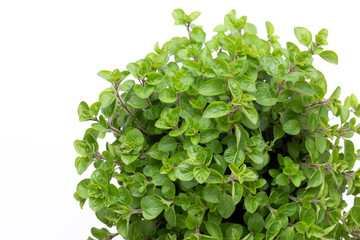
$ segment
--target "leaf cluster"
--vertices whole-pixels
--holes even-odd
[[[92,165],[91,176],[80,181],[74,195],[82,207],[87,202],[100,221],[108,227],[116,227],[118,233],[111,233],[105,228],[92,228],[91,233],[96,239],[111,239],[119,235],[126,239],[137,240],[145,239],[170,240],[182,239],[273,240],[357,239],[360,234],[360,198],[356,197],[354,205],[347,213],[343,194],[356,196],[360,191],[360,171],[352,169],[360,154],[350,138],[360,131],[356,116],[360,117],[360,106],[355,95],[348,96],[343,105],[340,99],[340,86],[326,99],[327,87],[325,76],[312,64],[317,55],[333,64],[338,64],[338,56],[332,51],[323,49],[327,44],[328,31],[322,28],[314,38],[309,30],[303,27],[295,27],[294,32],[302,47],[290,42],[281,47],[271,22],[266,22],[267,39],[258,38],[256,26],[247,22],[246,15],[238,18],[234,9],[225,15],[224,23],[215,27],[216,35],[207,40],[203,28],[192,23],[201,13],[197,12],[186,15],[182,9],[175,9],[172,14],[176,25],[184,25],[189,37],[175,37],[161,46],[157,43],[153,51],[138,61],[129,63],[124,71],[100,71],[98,75],[112,85],[100,93],[98,102],[89,105],[82,101],[78,107],[79,121],[93,121],[82,139],[74,142],[75,151],[81,156],[76,158],[75,165],[78,173],[82,174]],[[115,140],[106,143],[106,149],[99,149],[98,140],[104,138],[111,133]]]

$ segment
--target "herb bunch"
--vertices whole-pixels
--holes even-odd
[[[112,85],[100,93],[99,101],[89,105],[85,102],[80,103],[78,111],[80,121],[92,121],[91,128],[87,129],[82,140],[76,140],[74,146],[78,155],[75,162],[78,174],[84,173],[91,164],[95,169],[90,176],[78,184],[74,195],[82,208],[87,200],[99,220],[108,227],[116,226],[117,232],[113,234],[105,228],[91,228],[91,234],[98,239],[111,239],[119,235],[128,240],[162,239],[166,240],[187,239],[271,240],[336,239],[360,239],[360,197],[355,197],[354,206],[346,213],[343,193],[356,196],[360,190],[360,170],[354,171],[354,165],[360,154],[350,139],[356,133],[360,133],[360,125],[356,123],[356,116],[360,117],[360,106],[355,95],[348,96],[343,104],[339,99],[340,86],[326,99],[327,85],[324,75],[312,64],[316,55],[333,64],[338,64],[338,56],[332,51],[323,49],[327,44],[328,30],[322,29],[314,37],[307,28],[295,27],[294,32],[302,47],[290,42],[281,47],[271,22],[266,22],[267,40],[257,37],[257,28],[243,16],[238,18],[234,10],[225,15],[224,24],[216,26],[214,30],[217,34],[207,41],[203,28],[192,23],[201,14],[198,11],[187,15],[180,8],[172,12],[176,25],[184,25],[189,36],[172,38],[161,47],[156,43],[154,51],[138,61],[128,64],[125,71],[101,71],[97,74]],[[106,149],[99,149],[97,139],[103,139],[108,134],[113,134],[115,141],[106,143]]]

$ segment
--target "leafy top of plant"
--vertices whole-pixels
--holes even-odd
[[[126,70],[100,71],[98,75],[110,83],[110,87],[100,93],[98,102],[89,105],[85,102],[80,103],[78,111],[80,121],[94,121],[81,140],[75,140],[74,147],[79,156],[75,162],[78,173],[83,174],[92,163],[95,170],[77,185],[75,196],[82,207],[87,201],[99,220],[108,227],[116,226],[117,232],[112,234],[105,228],[91,228],[91,234],[98,239],[111,239],[118,235],[130,240],[153,239],[164,240],[187,239],[267,240],[334,239],[360,239],[360,198],[355,198],[354,206],[347,212],[343,211],[347,204],[342,198],[343,193],[356,196],[360,190],[360,170],[353,171],[355,162],[360,156],[350,138],[360,130],[355,116],[360,116],[360,106],[355,95],[348,96],[343,104],[339,99],[340,86],[326,99],[327,85],[324,75],[314,67],[313,61],[316,55],[331,63],[338,64],[338,56],[332,51],[322,49],[327,44],[328,30],[322,29],[315,36],[305,27],[295,27],[294,32],[302,47],[290,42],[281,47],[271,22],[266,22],[267,39],[257,37],[257,28],[243,16],[238,19],[234,9],[225,15],[224,23],[215,27],[216,35],[209,39],[201,27],[191,23],[201,14],[196,11],[187,16],[182,9],[177,9],[172,12],[176,25],[185,25],[189,37],[175,37],[161,46],[157,42],[153,51],[144,58],[126,65]],[[106,149],[99,149],[97,139],[102,139],[111,132],[116,140],[106,143]]]

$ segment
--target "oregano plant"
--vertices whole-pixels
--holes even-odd
[[[340,86],[327,96],[327,84],[324,74],[315,68],[314,61],[319,57],[333,64],[338,64],[338,57],[332,50],[326,50],[328,31],[322,28],[315,36],[305,27],[295,27],[294,32],[300,45],[291,42],[281,45],[271,23],[266,21],[267,39],[257,37],[257,28],[243,16],[238,18],[234,9],[225,15],[224,24],[214,27],[215,35],[210,39],[200,26],[193,24],[200,11],[187,15],[180,8],[172,12],[176,25],[184,25],[188,34],[184,37],[174,37],[163,45],[155,44],[154,52],[135,62],[129,63],[124,70],[101,71],[97,74],[110,84],[99,96],[99,101],[91,104],[81,101],[78,111],[80,121],[92,122],[91,127],[87,129],[82,140],[75,140],[74,147],[79,156],[75,162],[77,173],[82,174],[91,166],[92,173],[77,185],[75,196],[82,208],[86,201],[103,225],[118,230],[113,233],[103,226],[91,229],[92,236],[97,239],[111,239],[118,236],[130,240],[173,240],[180,239],[249,240],[360,239],[360,197],[356,197],[360,190],[360,171],[353,168],[360,155],[360,151],[355,149],[352,138],[360,129],[356,116],[360,118],[360,106],[355,95],[348,96],[343,104],[340,100]],[[110,134],[115,138],[101,150],[97,139],[103,139]],[[344,194],[354,196],[354,205],[346,212],[347,204],[343,198]]]

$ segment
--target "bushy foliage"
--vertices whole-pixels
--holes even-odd
[[[326,99],[327,85],[324,75],[312,65],[316,55],[331,63],[338,64],[337,55],[332,51],[322,49],[327,43],[328,30],[323,29],[313,38],[310,31],[302,27],[293,29],[301,47],[287,41],[285,48],[281,46],[270,22],[266,22],[267,39],[258,38],[256,26],[247,22],[246,16],[238,18],[233,10],[225,16],[223,25],[216,26],[214,30],[217,34],[207,41],[202,27],[191,23],[201,14],[196,11],[187,16],[180,8],[172,12],[176,25],[185,25],[189,37],[174,37],[161,47],[156,43],[154,51],[139,61],[127,64],[125,71],[100,71],[98,75],[112,84],[100,93],[99,101],[90,105],[81,101],[78,110],[80,121],[94,121],[81,140],[76,140],[74,144],[78,157],[75,164],[79,174],[83,174],[92,163],[95,169],[90,176],[77,185],[75,196],[82,208],[87,200],[99,220],[109,227],[116,226],[118,233],[111,233],[105,228],[91,228],[92,235],[98,239],[111,239],[118,235],[130,240],[153,239],[173,240],[178,239],[280,240],[303,239],[357,239],[360,234],[360,198],[355,198],[354,208],[347,212],[343,211],[347,205],[342,194],[355,195],[360,192],[360,172],[352,170],[359,154],[350,138],[360,131],[355,115],[360,117],[360,105],[353,94],[341,104],[339,87]],[[106,143],[106,149],[100,151],[97,139],[104,138],[106,134],[113,134],[115,141]],[[129,80],[130,73],[135,80]]]

